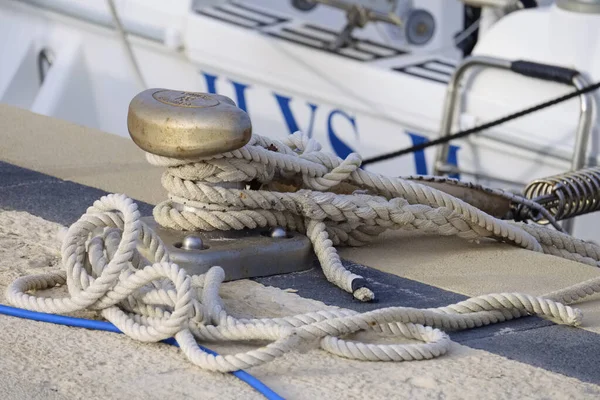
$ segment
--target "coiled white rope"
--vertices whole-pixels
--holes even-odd
[[[31,310],[52,313],[67,313],[85,309],[99,310],[105,318],[135,340],[154,342],[174,336],[189,360],[204,369],[227,372],[263,364],[296,348],[301,342],[319,339],[321,348],[336,355],[358,360],[403,361],[434,358],[448,352],[450,340],[442,330],[458,330],[482,326],[528,315],[537,315],[563,324],[578,325],[583,317],[579,311],[558,302],[573,302],[600,291],[600,279],[594,279],[543,297],[514,293],[484,295],[442,308],[428,309],[393,307],[362,313],[344,309],[317,312],[276,319],[237,319],[227,314],[219,296],[219,288],[224,278],[223,269],[214,267],[204,276],[191,276],[170,261],[168,253],[157,235],[142,222],[136,204],[126,196],[112,194],[99,199],[66,233],[62,247],[63,272],[18,278],[7,290],[7,298],[13,305]],[[360,171],[360,159],[353,154],[345,160],[320,152],[319,144],[298,132],[282,143],[257,136],[245,148],[204,160],[183,161],[148,155],[149,161],[169,167],[162,180],[170,195],[170,200],[160,204],[154,210],[156,221],[169,228],[194,230],[233,229],[280,226],[308,233],[328,280],[362,300],[369,300],[374,296],[360,277],[343,268],[334,244],[360,245],[370,241],[386,229],[416,229],[467,238],[492,237],[535,251],[541,251],[592,264],[598,264],[600,249],[596,246],[544,228],[512,224],[494,218],[450,195],[416,183]],[[196,341],[268,340],[270,344],[249,352],[223,356],[209,355],[196,345]],[[355,342],[341,337],[363,330],[373,330],[382,334],[420,340],[425,343],[384,345]],[[70,296],[62,298],[40,297],[29,292],[67,284]],[[349,183],[362,190],[353,194],[339,194],[324,191],[332,189],[340,190],[343,183]],[[238,182],[259,181],[262,190],[235,188]],[[302,188],[293,192],[272,191],[276,183]]]

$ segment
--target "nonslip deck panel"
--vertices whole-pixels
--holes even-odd
[[[453,340],[470,347],[482,350],[591,383],[600,383],[600,371],[597,367],[600,362],[600,335],[585,330],[557,325],[543,319],[530,317],[522,319],[451,334]],[[321,301],[327,304],[364,311],[390,306],[406,306],[422,308],[442,306],[464,300],[466,296],[350,262],[344,263],[352,272],[363,275],[378,297],[378,301],[374,303],[361,303],[328,282],[318,267],[305,272],[254,279],[259,283],[284,289],[296,289],[300,296]],[[0,161],[0,209],[21,210],[57,223],[68,225],[76,221],[94,201],[108,192],[58,178]],[[151,215],[152,206],[146,203],[138,202],[142,215]]]
[[[11,209],[25,211],[50,221],[66,225],[72,224],[97,200],[109,192],[65,180],[0,161],[0,209]],[[152,205],[137,201],[141,216],[152,215]]]

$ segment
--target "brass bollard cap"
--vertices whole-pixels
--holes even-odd
[[[252,131],[251,122],[247,113],[237,107],[231,99],[221,95],[160,89],[148,89],[135,96],[129,104],[127,123],[130,136],[139,147],[152,154],[176,158],[193,158],[210,156],[238,149],[249,143]]]

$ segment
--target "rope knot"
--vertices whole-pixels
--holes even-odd
[[[340,163],[338,159],[324,153],[311,153],[307,155],[302,155],[303,158],[318,162],[330,170],[331,171],[321,176],[316,176],[316,177],[305,175],[303,177],[305,185],[315,190],[326,191],[340,184],[341,182],[348,181],[351,175],[360,167],[362,160],[358,154],[354,153],[349,154],[346,159]]]

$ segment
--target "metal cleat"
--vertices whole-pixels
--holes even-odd
[[[141,148],[150,153],[162,156],[183,159],[206,157],[239,149],[250,141],[252,129],[250,118],[243,110],[239,109],[231,99],[221,95],[158,89],[149,89],[138,94],[130,103],[128,117],[128,129],[133,141]],[[310,269],[313,263],[314,255],[310,240],[304,235],[281,228],[248,229],[239,231],[190,232],[173,230],[159,225],[152,216],[141,219],[158,234],[168,249],[172,261],[177,263],[191,274],[202,274],[216,264],[225,270],[226,280],[231,280],[288,273]],[[247,184],[240,181],[240,188]]]

